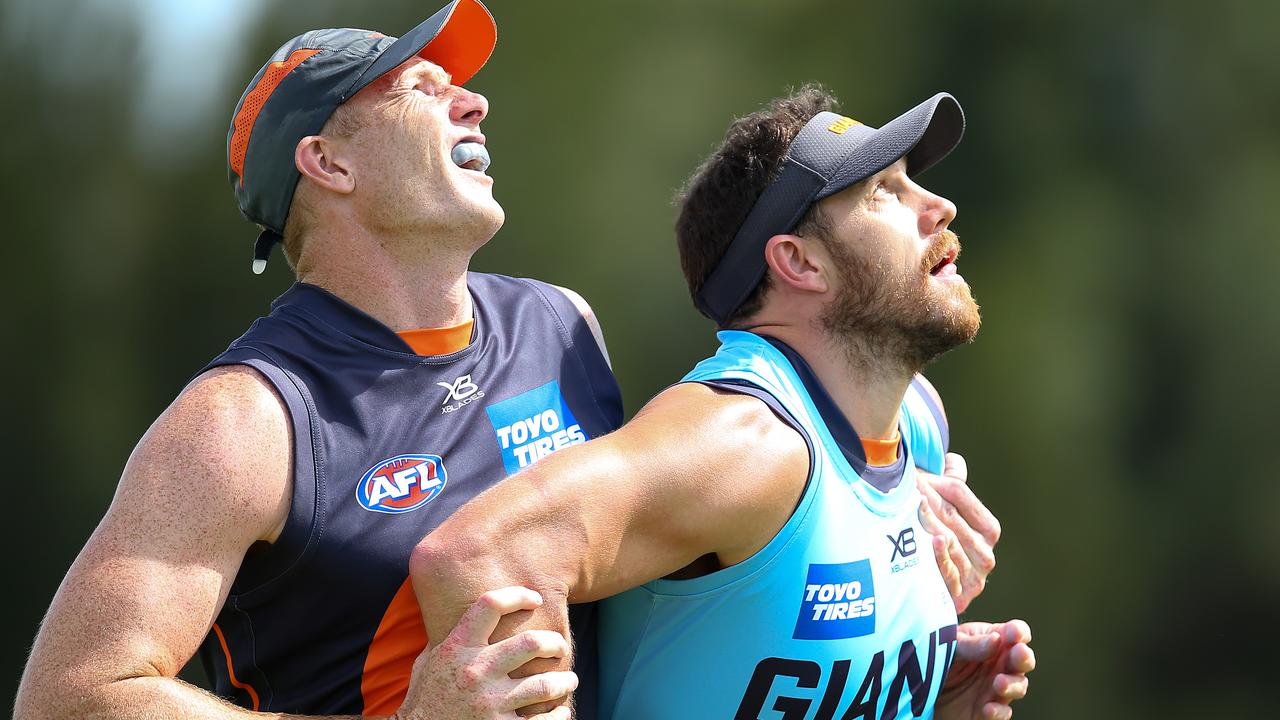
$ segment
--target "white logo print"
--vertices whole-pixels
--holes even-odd
[[[442,414],[454,411],[477,399],[483,398],[485,395],[472,380],[471,375],[467,374],[456,379],[453,383],[441,382],[434,383],[446,389],[447,393],[442,403]],[[451,405],[451,401],[457,403]]]

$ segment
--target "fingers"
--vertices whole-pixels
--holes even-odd
[[[997,519],[973,492],[963,479],[944,472],[944,476],[933,476],[930,483],[933,489],[944,499],[953,506],[968,527],[980,534],[989,545],[993,546],[998,542],[1001,532],[1000,524]],[[943,517],[944,521],[948,519],[944,512]]]
[[[931,483],[942,479],[937,476],[928,475],[929,481],[919,483],[923,499],[919,513],[922,525],[930,534],[942,537],[946,542],[946,550],[950,557],[951,563],[962,580],[969,576],[975,576],[971,561],[951,524],[957,525],[963,529],[968,530],[966,526],[953,520],[949,524],[939,518],[939,514],[950,514],[954,519],[955,511],[935,490]],[[953,592],[952,595],[958,597],[959,593]]]
[[[943,475],[955,478],[963,482],[967,483],[967,477],[968,473],[967,462],[963,456],[958,453],[948,452],[944,458],[944,468]]]
[[[1030,627],[1025,621],[1018,619],[1013,619],[1003,624],[1003,638],[1007,645],[1014,645],[1020,643],[1029,643],[1032,639]]]
[[[982,592],[986,584],[986,578],[996,565],[992,538],[998,538],[999,527],[995,519],[965,484],[954,478],[942,476],[931,476],[929,489],[925,494],[930,500],[931,508],[948,530],[955,536],[956,542],[966,560],[956,560],[964,581],[966,598],[970,600]],[[937,500],[929,496],[936,492]]]
[[[948,537],[936,534],[932,538],[932,545],[940,573],[949,593],[955,601],[957,613],[963,612],[968,604],[968,600],[962,596],[963,588],[960,571],[953,560],[951,553],[951,543]]]
[[[479,655],[485,662],[490,663],[502,674],[507,674],[536,658],[563,658],[569,655],[569,643],[559,632],[544,630],[530,630],[521,632],[486,648]]]
[[[553,710],[547,713],[538,714],[530,717],[526,720],[571,720],[572,716],[569,707],[565,705],[560,705]]]
[[[568,697],[578,687],[578,678],[575,673],[568,671],[542,673],[521,679],[509,695],[510,706],[523,707]],[[561,710],[558,706],[553,712],[545,714],[555,717],[554,712]]]
[[[1036,664],[1034,652],[1027,644],[1019,643],[1011,648],[1006,663],[1006,671],[1012,673],[1031,673],[1035,668]]]
[[[996,703],[988,703],[982,707],[981,717],[985,720],[1010,720],[1012,717],[1012,709],[1008,705]]]
[[[957,637],[956,656],[957,660],[979,663],[984,662],[994,657],[1002,649],[1001,636],[996,627],[985,623],[966,623],[961,625]],[[965,626],[978,626],[970,627],[967,631]]]
[[[922,499],[919,511],[922,528],[934,535],[946,530],[946,527],[938,516],[938,512],[943,506],[945,502],[938,494],[933,485],[938,477],[920,470],[917,483]]]
[[[466,646],[475,647],[487,645],[502,616],[514,612],[534,609],[542,605],[542,597],[536,592],[523,587],[508,587],[502,589],[486,592],[468,609],[450,634],[453,641]]]
[[[972,561],[953,530],[937,518],[937,509],[947,508],[954,516],[955,512],[937,493],[931,486],[933,476],[926,476],[932,479],[919,483],[923,499],[919,512],[922,527],[934,537],[934,547],[939,569],[951,595],[955,601],[957,612],[964,612],[971,600],[979,594],[985,585],[985,574],[974,568]],[[970,531],[970,542],[977,542]]]
[[[1008,703],[1025,698],[1029,684],[1029,680],[1025,675],[1017,674],[998,674],[992,684],[992,690],[996,698],[1000,701]]]

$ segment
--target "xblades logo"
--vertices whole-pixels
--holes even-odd
[[[474,394],[479,390],[478,386],[472,381],[470,374],[457,378],[453,383],[437,382],[436,384],[444,388],[448,391],[445,399],[442,403],[442,405],[446,404],[452,400],[461,401]]]
[[[920,558],[914,557],[917,552],[917,544],[914,537],[914,528],[908,527],[900,531],[896,538],[890,534],[885,536],[891,543],[893,547],[890,563],[891,573],[897,573],[918,564]],[[903,558],[903,562],[896,562],[899,558]]]
[[[453,383],[441,382],[434,383],[446,389],[447,393],[445,398],[442,402],[442,415],[452,412],[464,406],[477,399],[483,398],[486,394],[471,380],[471,375],[467,374],[456,379]]]

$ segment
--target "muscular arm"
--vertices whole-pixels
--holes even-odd
[[[274,541],[287,514],[290,496],[290,430],[282,404],[264,380],[249,368],[231,367],[210,371],[188,387],[143,437],[128,462],[109,510],[68,572],[41,627],[19,689],[15,716],[22,719],[82,717],[121,718],[243,718],[257,715],[231,705],[174,677],[198,648],[226,597],[245,551],[256,541]]]
[[[411,573],[431,638],[452,625],[471,600],[490,588],[519,583],[539,591],[547,602],[530,616],[498,626],[498,636],[527,625],[567,631],[566,603],[595,600],[676,571],[711,553],[727,566],[747,558],[765,545],[790,516],[808,476],[808,450],[803,440],[757,399],[692,384],[680,384],[655,397],[629,424],[612,434],[553,454],[474,499],[421,542],[411,558]]]
[[[177,672],[192,657],[225,601],[246,550],[256,541],[274,542],[285,522],[291,498],[291,431],[284,406],[264,379],[246,367],[213,370],[196,380],[153,425],[132,454],[108,512],[69,571],[42,625],[20,686],[14,714],[17,720],[84,718],[226,720],[245,718],[302,718],[298,715],[250,712],[176,679]],[[542,675],[521,683],[506,675],[533,657],[567,655],[566,642],[552,633],[524,633],[505,645],[486,642],[502,615],[534,607],[541,600],[523,588],[509,588],[488,594],[469,611],[467,620],[441,634],[442,646],[417,658],[406,702],[396,715],[398,720],[486,720],[509,717],[511,709],[563,695],[577,683],[571,673]],[[568,720],[564,711],[543,718]]]

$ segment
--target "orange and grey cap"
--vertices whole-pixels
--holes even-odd
[[[305,32],[282,45],[250,82],[235,109],[227,140],[228,172],[242,215],[264,228],[255,245],[253,272],[262,273],[273,245],[281,240],[293,195],[300,176],[293,160],[296,147],[301,138],[319,133],[336,108],[371,83],[416,55],[444,67],[456,85],[463,85],[486,63],[496,43],[496,25],[487,8],[478,0],[455,0],[398,39],[375,32],[355,29],[324,29]]]

